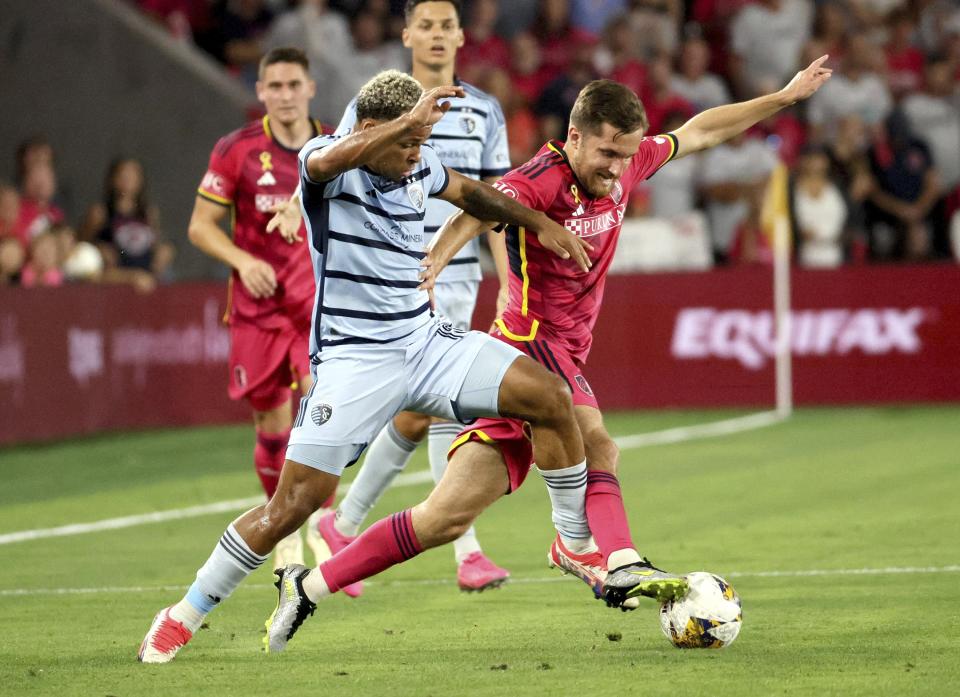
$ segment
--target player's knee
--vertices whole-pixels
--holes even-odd
[[[553,424],[557,424],[573,420],[574,416],[571,395],[566,383],[558,376],[551,373],[546,379],[538,396],[539,418],[541,422]]]

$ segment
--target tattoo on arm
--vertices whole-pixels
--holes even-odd
[[[509,197],[497,191],[489,185],[479,182],[471,182],[460,203],[463,210],[472,216],[480,220],[522,225],[529,219],[531,211]]]

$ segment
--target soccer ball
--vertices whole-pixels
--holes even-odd
[[[660,624],[665,635],[677,648],[722,648],[732,643],[739,634],[742,621],[741,602],[733,587],[717,575],[702,571],[688,574],[689,591],[681,598],[665,602],[660,609]]]

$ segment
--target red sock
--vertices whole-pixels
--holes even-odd
[[[290,429],[280,434],[269,434],[257,431],[256,436],[256,443],[254,451],[254,463],[257,474],[268,498],[272,497],[277,487],[285,457],[285,450],[290,434]]]
[[[586,492],[586,514],[590,529],[605,561],[613,551],[623,549],[634,548],[624,507],[619,482],[616,476],[606,472],[588,470]]]
[[[403,562],[423,551],[413,529],[411,510],[407,509],[380,520],[365,531],[353,542],[318,567],[331,593],[347,586],[377,574],[396,564]]]

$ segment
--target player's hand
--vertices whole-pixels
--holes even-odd
[[[797,73],[794,78],[780,91],[791,104],[808,98],[820,88],[832,76],[832,70],[822,66],[830,56],[824,55],[814,61],[805,69]]]
[[[429,129],[441,119],[451,106],[450,102],[440,101],[447,98],[460,97],[465,97],[464,88],[457,86],[445,86],[431,89],[424,92],[417,103],[408,114],[415,129]]]
[[[442,269],[438,268],[438,265],[428,252],[426,257],[421,262],[422,270],[419,277],[421,282],[417,289],[427,291],[430,304],[431,310],[435,312],[436,308],[435,296],[434,291],[436,283],[436,277]]]
[[[274,215],[268,223],[266,229],[267,234],[277,230],[286,242],[291,244],[304,240],[299,234],[301,223],[301,214],[298,199],[293,198],[275,205],[269,209]]]
[[[587,253],[593,250],[592,245],[544,215],[542,224],[533,230],[542,246],[564,259],[572,259],[584,272],[588,272],[593,264]]]
[[[274,269],[270,264],[254,257],[251,257],[237,268],[243,287],[255,298],[264,298],[272,296],[276,292],[277,283]]]
[[[499,289],[496,301],[496,311],[494,319],[487,333],[493,332],[497,327],[496,321],[502,318],[509,301],[509,286],[503,286]]]

